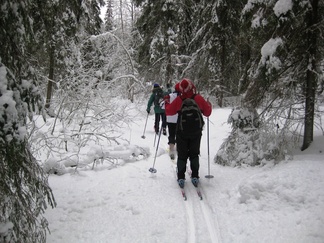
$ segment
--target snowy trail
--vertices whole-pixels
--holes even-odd
[[[187,235],[188,237],[187,242],[190,243],[196,243],[196,230],[194,217],[194,213],[193,208],[192,201],[188,200],[190,201],[186,200],[188,201],[184,201],[185,208],[186,214],[186,220],[188,225],[187,228]],[[177,176],[176,169],[176,161],[171,161],[171,164],[175,180],[176,180]]]
[[[190,239],[190,242],[206,242],[219,243],[221,242],[220,231],[219,227],[218,222],[214,222],[213,218],[218,217],[212,213],[208,205],[208,200],[207,202],[206,194],[203,192],[201,186],[200,189],[204,200],[200,200],[197,194],[196,190],[193,186],[189,184],[190,182],[186,184],[186,190],[188,193],[188,200],[184,203],[191,203],[192,210],[193,214],[196,219],[194,226],[189,225],[191,231],[196,231],[198,236],[193,238],[195,239]]]
[[[217,216],[211,209],[209,205],[208,198],[208,194],[205,193],[203,189],[206,178],[201,178],[201,184],[200,190],[202,194],[203,200],[198,197],[195,187],[191,184],[190,175],[190,163],[188,160],[187,168],[187,172],[188,172],[185,189],[187,200],[183,202],[184,218],[186,223],[187,224],[183,226],[186,233],[186,242],[189,243],[205,242],[218,243],[222,242],[221,238],[220,229]],[[162,163],[161,160],[163,161],[167,158],[172,169],[174,176],[175,184],[177,179],[176,166],[176,161],[170,161],[168,154],[168,146],[167,144],[168,140],[166,136],[160,136],[159,147],[156,151],[157,142],[159,137],[156,137],[156,142],[153,146],[152,152],[154,152],[153,157],[157,151],[157,162],[156,166],[159,171],[156,173],[160,173]],[[148,138],[154,141],[154,133],[148,133]],[[178,192],[178,196],[180,200],[183,200],[180,189],[177,188]]]
[[[214,219],[210,216],[213,215],[207,202],[206,201],[207,199],[205,193],[204,194],[202,189],[201,189],[204,200],[200,201],[201,210],[202,210],[204,217],[205,221],[207,225],[211,240],[212,243],[220,243],[221,241],[220,229],[217,215],[214,215]]]
[[[217,215],[213,214],[208,204],[206,193],[204,193],[203,188],[200,181],[200,184],[199,189],[202,196],[203,200],[200,200],[198,196],[196,188],[192,185],[190,180],[188,181],[186,187],[188,192],[189,190],[190,192],[190,198],[194,200],[196,204],[199,200],[199,205],[200,206],[196,205],[197,211],[196,209],[195,215],[202,215],[203,219],[201,220],[204,222],[199,224],[199,226],[203,229],[200,231],[204,232],[204,229],[208,229],[208,231],[210,239],[211,240],[207,242],[217,243],[221,243],[221,239],[220,228],[218,223],[218,219]],[[189,177],[190,178],[191,176],[190,163],[188,160],[187,167],[187,173]],[[199,235],[203,235],[207,238],[206,234],[201,234]],[[214,217],[216,222],[214,222],[213,216]],[[196,228],[198,225],[197,225],[193,227]],[[203,224],[205,227],[201,227]]]
[[[186,183],[185,189],[188,199],[184,203],[186,214],[188,243],[204,242],[219,243],[221,242],[219,225],[218,224],[218,219],[215,224],[212,216],[213,214],[205,200],[207,200],[206,196],[203,192],[202,188],[200,186],[200,190],[202,194],[203,200],[199,199],[196,189],[191,184],[190,179]],[[172,160],[171,164],[174,174],[176,180],[176,162]],[[207,234],[203,232],[208,232]],[[207,239],[200,239],[205,238]]]
[[[196,239],[196,230],[194,218],[194,215],[192,203],[191,201],[184,201],[185,205],[187,214],[186,213],[188,226],[187,229],[188,234],[188,238],[187,242],[189,243],[193,243],[197,242]]]

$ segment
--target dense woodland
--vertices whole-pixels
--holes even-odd
[[[233,126],[232,134],[215,158],[215,162],[226,165],[232,160],[230,152],[241,148],[237,145],[252,140],[261,147],[274,139],[278,142],[265,152],[264,158],[255,158],[251,164],[262,164],[265,159],[281,160],[292,142],[302,138],[301,149],[306,150],[312,142],[314,126],[321,126],[316,120],[319,104],[323,102],[324,80],[324,0],[251,0],[235,1],[229,0],[207,1],[181,0],[177,1],[167,0],[86,0],[82,1],[70,0],[45,1],[41,0],[3,0],[0,9],[0,131],[0,226],[9,228],[5,233],[0,232],[0,241],[17,242],[46,242],[47,222],[42,215],[47,206],[55,207],[55,200],[47,181],[46,174],[33,155],[33,143],[27,125],[34,114],[42,114],[44,118],[57,116],[69,123],[78,118],[78,111],[89,111],[100,90],[105,90],[110,96],[137,102],[143,91],[149,92],[145,82],[155,81],[163,85],[174,84],[185,76],[194,81],[199,91],[214,100],[215,106],[223,107],[231,96],[238,100],[229,121]],[[100,9],[106,5],[104,21],[100,18]],[[245,161],[236,161],[238,165]]]

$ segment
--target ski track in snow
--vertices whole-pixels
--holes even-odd
[[[187,198],[187,201],[184,201],[186,209],[186,214],[188,226],[187,228],[188,236],[189,237],[187,240],[188,243],[195,243],[196,241],[196,230],[194,216],[193,207],[192,203],[190,199],[189,198],[189,202]]]
[[[196,236],[196,234],[203,238],[196,239],[196,237],[189,242],[205,242],[220,243],[221,241],[220,234],[220,230],[218,224],[218,222],[214,222],[213,217],[217,218],[215,214],[211,212],[209,208],[207,199],[206,195],[203,191],[202,186],[199,187],[203,198],[201,201],[197,194],[196,188],[192,185],[190,179],[186,184],[186,191],[188,194],[188,200],[184,203],[191,203],[192,211],[187,213],[194,215],[193,217],[196,218],[193,226],[189,225],[190,231],[194,231]]]
[[[188,237],[187,242],[190,243],[195,243],[196,241],[196,229],[195,224],[193,207],[192,202],[188,197],[187,192],[185,189],[187,198],[186,202],[184,199],[185,208],[186,212],[186,218],[188,226],[187,229],[187,235]],[[174,162],[171,161],[173,170],[174,171],[175,183],[177,178],[176,167],[176,161]],[[179,190],[180,192],[180,187]]]
[[[202,187],[200,187],[201,192],[203,196],[203,200],[200,201],[201,210],[202,210],[209,232],[211,240],[212,243],[220,243],[221,241],[220,227],[219,226],[217,215],[214,215],[214,219],[210,216],[213,215],[207,202],[207,198],[204,192],[203,191]]]
[[[219,243],[221,242],[219,225],[218,222],[214,222],[212,215],[217,219],[210,209],[208,205],[205,200],[207,200],[206,194],[204,193],[201,184],[199,188],[202,195],[202,200],[199,198],[195,187],[194,187],[189,179],[186,181],[185,188],[187,199],[184,203],[186,212],[187,228],[187,234],[188,236],[187,243],[206,242]],[[171,161],[173,170],[174,171],[175,179],[177,178],[176,171],[176,162]],[[202,239],[197,239],[197,235],[207,237]],[[208,234],[204,233],[204,231],[210,233]],[[188,174],[188,175],[190,179],[190,172]],[[208,235],[210,239],[208,241]]]

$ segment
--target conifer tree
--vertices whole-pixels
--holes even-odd
[[[296,103],[303,104],[305,109],[303,117],[294,117],[294,119],[304,119],[304,143],[302,149],[306,149],[313,140],[313,133],[316,91],[320,82],[320,64],[323,59],[323,37],[318,34],[324,31],[323,15],[318,14],[323,10],[324,5],[323,1],[314,0],[304,2],[292,1],[288,4],[283,5],[280,1],[271,2],[265,1],[246,5],[244,12],[247,21],[252,24],[250,29],[252,38],[251,43],[259,54],[254,70],[251,76],[251,82],[247,90],[245,98],[245,103],[254,107],[259,106],[262,102],[266,102],[266,107],[270,110],[275,111],[288,109],[294,107]],[[279,102],[285,106],[277,107],[275,104]],[[269,97],[271,93],[271,99],[264,99]]]
[[[256,1],[250,0],[244,8],[242,17],[245,27],[248,25],[251,49],[251,63],[247,87],[241,107],[234,109],[229,119],[233,126],[232,132],[228,139],[222,145],[215,158],[216,163],[236,166],[245,163],[253,165],[266,163],[268,161],[281,161],[294,145],[291,141],[295,139],[292,135],[299,136],[299,130],[297,134],[293,129],[303,123],[304,131],[304,138],[302,150],[307,149],[313,139],[313,132],[315,111],[316,91],[320,90],[318,86],[321,76],[320,64],[323,60],[323,38],[319,33],[323,32],[324,28],[323,16],[319,14],[323,9],[323,2],[316,0],[303,2],[295,1]],[[263,108],[261,114],[256,113],[256,108]]]
[[[175,1],[153,1],[135,1],[137,5],[142,7],[142,13],[136,23],[137,28],[140,34],[140,38],[144,41],[137,47],[138,58],[138,62],[140,65],[140,73],[146,71],[145,76],[146,74],[148,80],[154,80],[161,83],[171,82],[177,75],[176,65],[179,45],[178,40],[179,24],[179,11],[181,15],[181,4]]]
[[[191,40],[188,46],[192,59],[186,71],[192,76],[198,79],[201,89],[209,89],[211,93],[218,98],[218,104],[222,107],[222,98],[225,92],[229,96],[238,94],[238,81],[241,74],[240,62],[241,53],[240,48],[241,44],[240,33],[240,12],[244,3],[235,1],[219,1],[215,2],[203,1],[195,6],[196,11],[193,14],[193,23],[195,23],[191,32]]]
[[[102,21],[100,18],[100,6],[104,6],[104,0],[78,1],[35,1],[32,14],[34,21],[34,27],[37,43],[34,47],[34,54],[37,58],[37,62],[40,70],[44,70],[43,76],[48,76],[46,101],[45,108],[49,109],[53,90],[54,84],[64,79],[62,78],[72,70],[71,65],[73,66],[77,62],[78,44],[84,36],[96,34],[100,32]]]
[[[105,16],[105,29],[106,31],[110,31],[113,30],[114,25],[113,16],[113,1],[111,0],[107,0],[106,4],[107,8]]]
[[[5,0],[0,9],[0,52],[0,101],[1,105],[0,112],[0,222],[0,242],[46,242],[47,221],[44,217],[44,212],[48,204],[55,207],[55,201],[51,190],[48,184],[47,177],[31,153],[27,139],[26,121],[28,115],[32,120],[32,112],[42,110],[42,101],[37,84],[38,79],[29,53],[30,47],[36,43],[32,25],[33,21],[31,17],[34,3],[32,0],[14,1]]]

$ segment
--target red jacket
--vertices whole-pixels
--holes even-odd
[[[167,102],[165,102],[165,111],[166,115],[174,115],[181,109],[182,101],[184,98],[188,98],[190,97],[185,97],[182,95],[180,96],[178,96],[171,104]],[[212,110],[212,106],[210,102],[205,100],[201,95],[197,94],[194,97],[194,99],[199,107],[201,111],[204,116],[209,117],[211,114]]]

